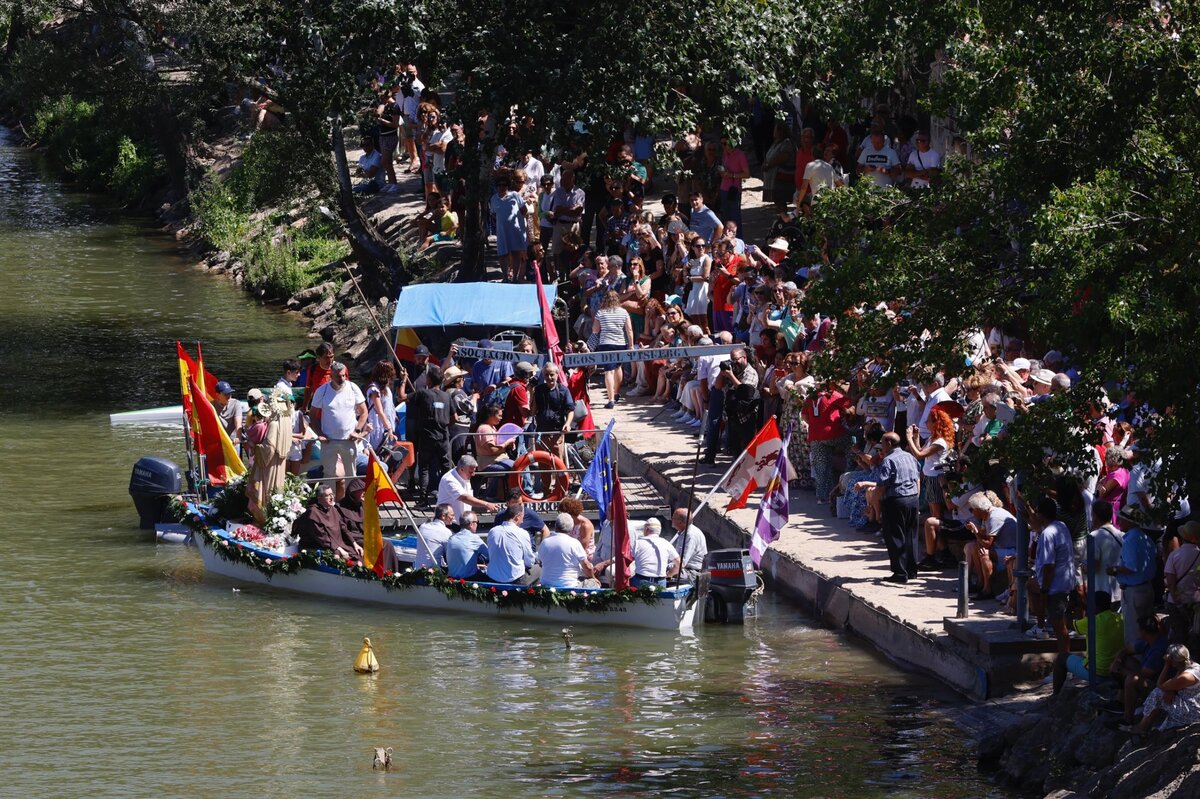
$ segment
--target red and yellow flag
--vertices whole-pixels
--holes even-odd
[[[402,502],[401,498],[391,482],[386,470],[378,461],[373,451],[369,455],[365,493],[363,499],[363,563],[382,577],[384,573],[382,554],[384,545],[378,506],[384,502]]]
[[[214,484],[224,484],[232,476],[245,474],[246,469],[224,427],[215,408],[209,400],[199,389],[194,378],[189,376],[188,383],[194,409],[194,416],[199,427],[197,439],[200,445],[201,451],[206,457],[207,471],[210,482]]]
[[[423,344],[413,328],[398,328],[395,351],[397,356],[403,361],[416,362],[416,349]],[[440,364],[440,359],[430,356],[429,363],[436,365]]]
[[[188,372],[197,379],[197,384],[199,384],[201,373],[203,377],[205,394],[209,399],[213,399],[215,395],[216,378],[210,373],[202,369],[202,356],[199,343],[197,341],[197,351],[200,359],[199,363],[188,354],[179,341],[177,341],[177,356],[181,365],[181,370],[186,365]],[[184,393],[186,399],[187,393],[185,386]]]

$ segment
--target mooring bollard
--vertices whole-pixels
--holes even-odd
[[[959,562],[958,599],[957,619],[968,618],[969,571],[969,564],[965,561]]]

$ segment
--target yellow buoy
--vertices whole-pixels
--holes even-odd
[[[362,674],[371,674],[380,671],[380,666],[376,658],[369,638],[364,638],[362,646],[355,660],[353,668],[355,672]]]

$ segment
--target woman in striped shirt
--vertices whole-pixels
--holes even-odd
[[[621,305],[620,295],[610,289],[604,296],[594,317],[592,333],[596,341],[596,351],[601,352],[632,349],[634,340],[630,315]],[[608,400],[605,406],[608,410],[613,408],[618,397],[623,375],[620,364],[605,365],[605,384]]]

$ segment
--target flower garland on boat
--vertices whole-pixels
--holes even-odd
[[[314,488],[298,475],[288,475],[282,488],[271,497],[265,510],[266,519],[265,528],[269,535],[289,536],[291,532],[293,522],[301,515],[314,493]]]
[[[357,560],[344,560],[325,550],[302,550],[289,556],[267,557],[219,535],[192,509],[180,516],[196,536],[203,536],[221,559],[250,566],[270,578],[277,574],[294,574],[305,568],[321,568],[368,582],[381,582],[387,590],[403,590],[418,586],[431,586],[448,597],[494,605],[503,608],[565,609],[570,612],[599,612],[619,610],[625,605],[640,601],[651,606],[659,601],[659,590],[654,586],[644,586],[617,591],[580,591],[541,586],[505,587],[483,582],[453,578],[438,570],[409,568],[380,576]]]

